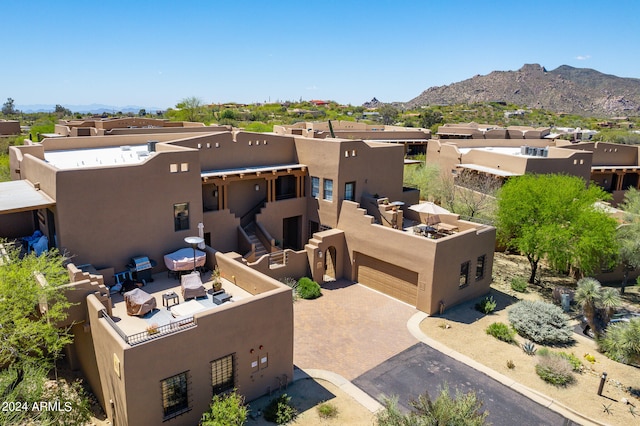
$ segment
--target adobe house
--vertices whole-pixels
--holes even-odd
[[[211,131],[57,137],[10,148],[11,182],[0,184],[0,196],[12,191],[20,197],[3,197],[0,206],[0,235],[15,238],[41,230],[51,244],[72,256],[77,269],[70,269],[71,288],[86,289],[73,295],[82,306],[73,313],[75,343],[68,351],[69,359],[83,372],[113,424],[157,424],[172,418],[179,424],[195,424],[213,395],[232,383],[251,401],[291,380],[293,365],[293,322],[291,289],[277,282],[279,278],[310,276],[318,282],[343,278],[360,282],[431,314],[487,292],[491,281],[495,228],[462,221],[455,215],[443,215],[431,223],[407,207],[419,203],[419,191],[403,187],[403,145],[343,138],[319,138],[215,129]],[[163,256],[187,245],[184,238],[201,234],[205,242],[206,267],[219,269],[234,303],[207,306],[181,319],[170,319],[166,305],[174,300],[163,297],[178,284],[167,277]],[[121,295],[109,294],[108,288],[138,255],[154,260],[154,281],[143,286],[165,319],[155,327],[144,318],[129,318]],[[176,294],[177,306],[194,306]]]

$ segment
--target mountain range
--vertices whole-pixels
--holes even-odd
[[[129,105],[122,107],[117,106],[100,104],[80,105],[71,105],[63,104],[62,106],[72,111],[73,112],[97,114],[119,112],[127,113],[131,112],[137,114],[141,109],[145,109],[149,113],[153,113],[157,111],[163,111],[167,108],[147,107]],[[27,113],[38,112],[51,112],[55,110],[55,105],[43,104],[35,104],[33,105],[16,105],[16,109]]]
[[[563,65],[551,71],[547,71],[543,66],[536,64],[526,64],[517,71],[494,71],[486,75],[477,75],[469,79],[448,85],[430,87],[418,96],[402,105],[408,108],[432,105],[448,105],[493,102],[503,102],[531,108],[546,109],[559,113],[568,113],[589,116],[603,116],[636,115],[640,114],[640,79],[619,77],[602,73],[592,69],[574,67]]]

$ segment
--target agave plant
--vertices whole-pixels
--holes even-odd
[[[528,341],[523,344],[522,343],[522,348],[525,353],[531,356],[536,354],[537,349],[534,343],[530,341]]]

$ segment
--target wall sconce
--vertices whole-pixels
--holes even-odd
[[[218,197],[218,191],[217,189],[213,191],[213,195],[214,197]]]
[[[323,253],[320,249],[318,252],[318,258],[322,258],[323,257]]]
[[[256,184],[255,187],[255,191],[259,191],[260,188],[258,184]]]

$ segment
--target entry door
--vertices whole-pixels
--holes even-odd
[[[302,224],[301,216],[294,216],[296,217],[283,218],[283,248],[288,249],[296,250],[296,251],[301,249],[301,243],[300,239],[301,235],[301,222]]]

